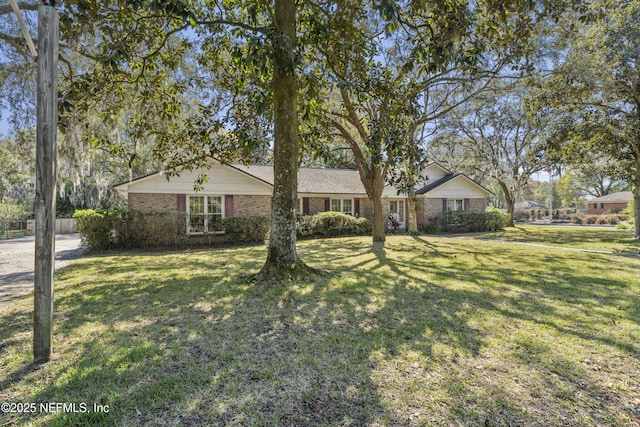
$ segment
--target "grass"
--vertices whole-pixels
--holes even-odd
[[[384,249],[371,250],[369,237],[305,241],[299,244],[300,255],[311,267],[331,268],[334,274],[314,281],[269,286],[244,280],[245,274],[258,272],[267,253],[264,246],[162,253],[87,255],[56,275],[54,361],[36,368],[31,363],[31,298],[25,298],[0,315],[0,402],[66,402],[108,405],[109,413],[38,412],[24,416],[0,414],[0,425],[11,420],[22,425],[153,425],[331,426],[514,425],[627,426],[640,424],[640,258],[468,239],[390,236]],[[610,241],[609,230],[601,231],[602,241]]]
[[[558,226],[520,225],[508,228],[503,231],[491,233],[479,233],[472,235],[466,235],[476,238],[488,240],[500,240],[512,242],[523,242],[555,246],[568,247],[583,249],[636,254],[640,253],[640,241],[633,241],[634,230],[622,230],[611,227]]]

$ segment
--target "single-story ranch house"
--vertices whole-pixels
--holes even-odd
[[[592,199],[587,202],[588,206],[588,214],[596,214],[596,215],[608,213],[617,213],[624,209],[632,198],[634,194],[630,191],[622,191],[624,192],[619,192]]]
[[[270,215],[273,186],[273,167],[258,165],[247,166],[234,164],[226,165],[212,159],[207,170],[181,172],[179,176],[168,176],[162,173],[157,173],[117,185],[116,189],[127,202],[130,210],[146,213],[155,212],[185,212],[185,222],[183,232],[190,236],[208,232],[206,218],[257,215]],[[326,211],[337,211],[356,216],[372,217],[372,207],[356,170],[341,169],[300,168],[298,174],[299,213],[314,214]],[[417,219],[419,227],[433,220],[444,211],[453,210],[485,211],[486,198],[491,192],[465,175],[451,172],[436,163],[431,163],[422,174],[429,178],[417,188]],[[397,219],[401,228],[406,228],[407,214],[407,197],[390,185],[385,188],[382,205]],[[199,191],[194,191],[194,184],[200,173],[204,173],[208,179]]]

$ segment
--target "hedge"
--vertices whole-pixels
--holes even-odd
[[[595,215],[597,214],[581,215],[577,214],[571,216],[570,221],[575,224],[603,224],[616,225],[622,222],[628,222],[629,216],[625,214],[605,214]]]
[[[361,217],[356,217],[339,212],[322,212],[314,215],[299,215],[297,218],[297,236],[301,238],[320,237],[329,237],[351,235],[363,235],[371,233],[371,223],[367,218]]]
[[[223,225],[226,235],[228,235],[231,242],[238,243],[261,243],[269,239],[270,227],[270,216],[243,216],[241,217],[231,217],[223,219]]]
[[[270,216],[248,216],[223,218],[219,228],[224,230],[224,234],[208,233],[201,235],[187,236],[185,232],[185,212],[153,213],[144,213],[116,210],[78,210],[75,214],[78,232],[82,234],[84,243],[91,249],[100,250],[142,248],[147,247],[173,245],[224,243],[233,244],[262,243],[269,238],[270,226]],[[314,215],[299,215],[297,224],[299,238],[358,235],[371,233],[371,222],[365,218],[359,218],[336,212],[325,212]]]
[[[84,243],[91,249],[100,250],[141,248],[156,246],[223,243],[234,244],[260,243],[269,239],[270,225],[270,216],[249,216],[222,218],[220,226],[224,234],[210,233],[189,236],[185,234],[186,222],[185,212],[150,213],[116,210],[77,210],[74,215],[78,231],[82,235]],[[372,229],[371,223],[367,218],[351,216],[340,212],[324,212],[313,215],[298,215],[297,220],[297,236],[301,238],[328,237],[370,234]],[[446,233],[462,232],[498,231],[508,224],[508,214],[497,212],[451,211],[437,220],[437,231]]]
[[[119,221],[120,211],[102,210],[97,211],[90,209],[86,210],[77,210],[73,216],[76,220],[77,231],[82,234],[83,243],[92,249],[105,250],[117,247],[117,240],[114,231]]]
[[[189,238],[185,233],[185,212],[141,213],[132,211],[110,210],[77,210],[75,215],[78,232],[82,234],[83,241],[89,248],[99,250],[138,248],[157,246],[189,244]],[[240,243],[252,243],[263,242],[268,239],[270,224],[270,218],[265,216],[247,216],[223,218],[221,226],[225,231],[224,235],[219,235],[212,233],[206,235],[201,239],[194,239],[194,243],[210,243],[214,241]]]
[[[498,231],[503,229],[509,222],[510,215],[499,211],[484,212],[476,211],[449,211],[437,220],[438,231],[448,233],[480,232],[487,231]]]

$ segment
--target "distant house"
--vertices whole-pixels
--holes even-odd
[[[190,236],[208,232],[205,218],[256,215],[270,215],[273,186],[273,167],[257,165],[246,166],[234,164],[226,165],[212,159],[207,169],[200,171],[182,171],[179,176],[168,176],[158,173],[117,185],[116,189],[127,202],[130,210],[141,212],[178,212],[185,219],[180,231]],[[298,174],[298,211],[302,214],[313,214],[326,211],[337,211],[356,216],[372,217],[372,206],[356,170],[340,169],[300,168]],[[445,211],[454,210],[466,210],[485,211],[485,199],[491,192],[465,175],[451,172],[438,164],[432,162],[423,173],[429,179],[416,188],[418,226],[424,225]],[[399,194],[397,189],[388,184],[383,193],[383,205],[387,215],[393,215],[403,228],[407,227],[407,194]],[[208,179],[199,191],[194,191],[194,183],[200,173],[204,173]]]
[[[588,207],[588,214],[594,214],[615,213],[624,209],[632,198],[634,194],[630,191],[624,191],[610,194],[587,201]]]

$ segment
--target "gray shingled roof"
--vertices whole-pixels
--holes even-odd
[[[589,200],[588,203],[628,203],[632,198],[634,194],[630,191],[619,192],[610,194],[600,197]]]
[[[416,194],[419,195],[425,194],[434,189],[448,182],[461,175],[460,173],[453,174],[453,173],[443,177],[438,180],[431,183],[416,191]]]
[[[367,195],[364,187],[356,170],[342,169],[334,169],[300,168],[298,172],[298,193],[325,194],[356,194]],[[273,167],[269,166],[253,165],[249,166],[233,164],[232,167],[251,176],[269,184],[273,186]]]

